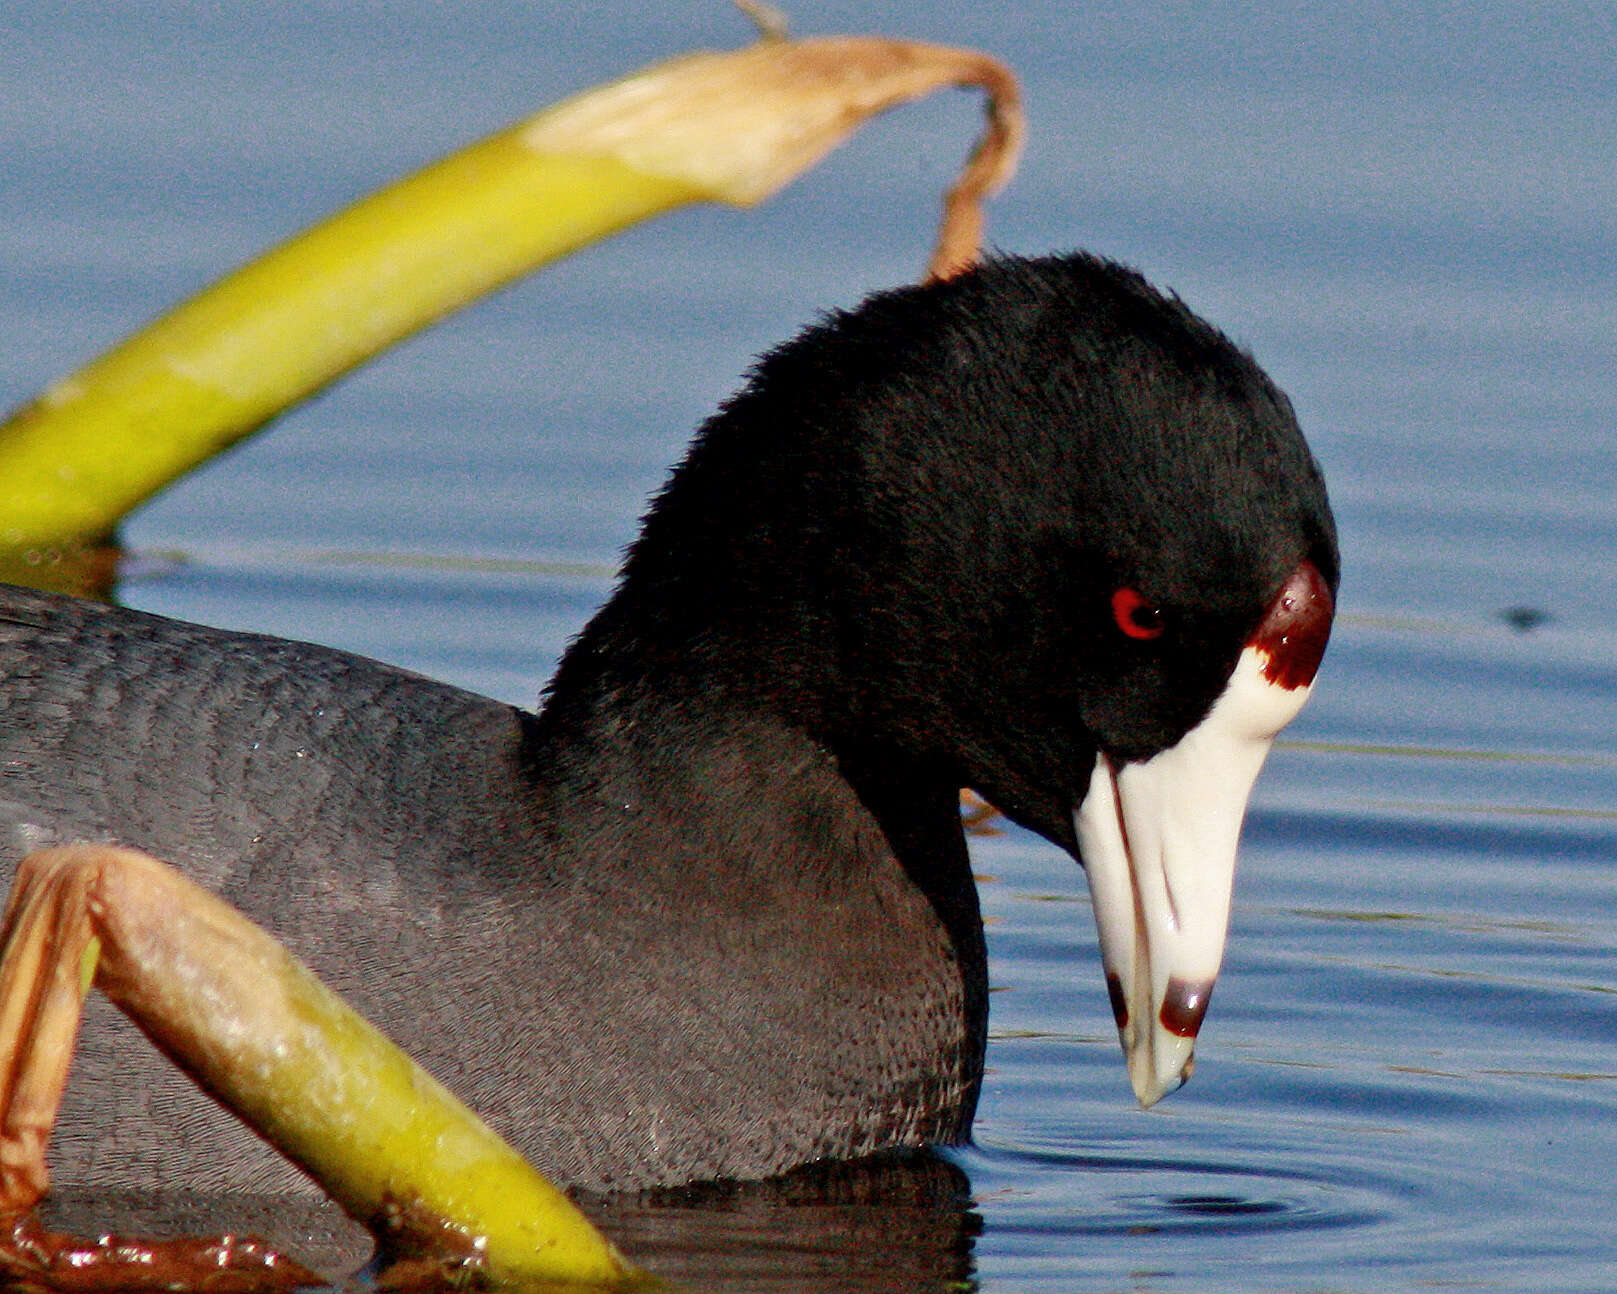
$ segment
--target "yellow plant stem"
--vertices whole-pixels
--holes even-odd
[[[618,1286],[648,1279],[627,1263],[568,1198],[268,934],[227,903],[160,861],[137,851],[101,846],[69,846],[35,853],[20,864],[7,910],[0,985],[0,1172],[5,1208],[27,1207],[48,1184],[43,1157],[66,1076],[83,997],[93,982],[196,1081],[314,1178],[349,1214],[369,1227],[392,1258],[470,1264],[495,1282],[562,1281]]]
[[[754,204],[812,165],[872,114],[945,85],[976,84],[989,90],[989,129],[949,199],[932,273],[949,274],[976,258],[980,229],[979,201],[1010,174],[1023,134],[1014,78],[998,63],[974,52],[889,40],[847,37],[805,41],[767,40],[741,51],[688,55],[577,96],[394,184],[238,270],[23,406],[0,429],[0,547],[20,556],[11,567],[24,570],[108,536],[119,517],[162,487],[404,335],[523,273],[636,221],[694,200]]]
[[[514,132],[506,132],[421,173],[232,274],[26,406],[0,432],[0,542],[12,547],[94,536],[155,491],[412,330],[497,287],[528,266],[558,258],[610,232],[700,196],[685,183],[635,171],[611,158],[551,156],[537,167]]]

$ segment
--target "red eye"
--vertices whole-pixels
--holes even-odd
[[[1111,606],[1116,625],[1126,635],[1137,640],[1148,640],[1157,638],[1164,632],[1165,626],[1161,610],[1149,602],[1135,588],[1123,587],[1114,592],[1111,599]]]

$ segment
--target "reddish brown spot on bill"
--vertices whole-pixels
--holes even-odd
[[[1119,1030],[1125,1029],[1129,1019],[1129,1012],[1120,979],[1116,974],[1107,974],[1106,984],[1114,1019]]]
[[[1249,643],[1267,658],[1262,672],[1269,681],[1287,689],[1306,687],[1312,683],[1328,642],[1334,613],[1334,599],[1327,583],[1313,563],[1305,561],[1289,577]]]
[[[1175,978],[1169,981],[1159,1016],[1162,1026],[1168,1031],[1181,1037],[1195,1038],[1204,1018],[1213,987],[1213,981],[1189,982]]]

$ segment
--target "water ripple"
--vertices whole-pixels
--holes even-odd
[[[1296,1167],[1297,1157],[1275,1163],[1131,1153],[1093,1154],[982,1141],[961,1157],[978,1189],[978,1203],[992,1214],[997,1232],[1049,1236],[1135,1236],[1186,1232],[1207,1237],[1287,1231],[1325,1231],[1375,1226],[1396,1219],[1418,1189],[1413,1182],[1363,1166],[1339,1163],[1308,1169]]]

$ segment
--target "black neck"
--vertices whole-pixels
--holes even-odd
[[[981,1078],[987,1015],[986,957],[977,896],[959,818],[957,786],[876,751],[838,752],[783,718],[718,693],[648,692],[606,669],[586,686],[575,661],[567,690],[539,717],[530,749],[546,784],[556,865],[597,880],[617,869],[632,869],[635,912],[613,911],[613,938],[646,964],[636,973],[657,980],[673,967],[704,999],[736,1011],[738,1032],[773,1027],[776,1046],[798,1055],[797,1077],[816,1090],[791,1099],[810,1104],[832,1092],[849,1130],[835,1154],[859,1154],[886,1144],[959,1141],[969,1129]],[[782,1006],[797,1001],[837,1002],[835,1010]],[[721,963],[702,956],[713,945],[726,949]]]

